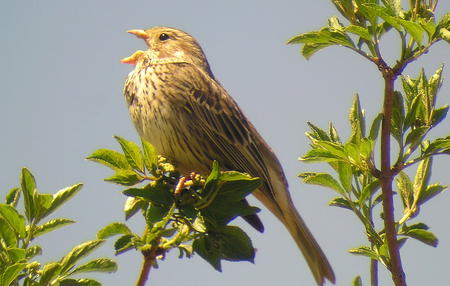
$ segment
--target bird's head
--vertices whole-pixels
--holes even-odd
[[[185,32],[174,28],[164,27],[155,27],[145,30],[139,29],[129,30],[128,33],[132,34],[144,40],[149,49],[145,52],[141,51],[136,51],[133,55],[121,61],[127,63],[136,64],[141,57],[145,55],[149,56],[151,61],[172,62],[191,62],[212,76],[212,74],[207,60],[200,46],[192,36]]]

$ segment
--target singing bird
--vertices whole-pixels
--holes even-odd
[[[178,29],[166,27],[154,27],[147,30],[138,29],[127,31],[144,40],[148,48],[146,51],[139,50],[122,62],[136,65],[134,70],[130,72],[124,86],[124,94],[132,120],[140,136],[154,145],[160,154],[171,160],[180,172],[187,174],[193,171],[205,175],[209,174],[212,163],[216,159],[222,168],[244,172],[262,179],[264,185],[253,193],[285,226],[290,233],[303,254],[318,285],[323,285],[326,279],[334,283],[335,276],[328,260],[296,209],[289,194],[287,181],[279,161],[269,146],[227,92],[215,78],[201,47],[192,36]],[[254,215],[243,218],[262,233],[264,228],[258,217]]]

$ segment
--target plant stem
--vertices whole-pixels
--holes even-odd
[[[371,286],[378,286],[378,261],[374,259],[371,259],[370,264],[370,272]]]
[[[156,261],[157,253],[157,251],[159,248],[160,239],[156,239],[156,244],[151,247],[151,248],[147,250],[143,250],[142,252],[144,259],[142,266],[140,275],[137,284],[136,282],[136,286],[145,286],[146,282],[147,282],[150,271],[152,267]]]
[[[136,286],[144,286],[146,283],[148,279],[149,274],[153,263],[154,263],[154,258],[152,258],[151,251],[150,249],[150,253],[148,255],[144,254],[144,261],[142,265],[141,271],[138,282],[137,282]]]
[[[393,281],[396,286],[406,286],[405,275],[402,266],[401,259],[397,242],[397,235],[395,225],[394,209],[392,183],[394,175],[391,169],[390,156],[390,145],[391,123],[393,105],[394,89],[394,83],[397,76],[384,62],[380,62],[379,68],[383,75],[385,83],[385,88],[383,113],[384,115],[382,123],[381,140],[381,175],[380,177],[382,189],[384,221],[386,238],[390,259],[390,265],[389,269],[391,272]]]

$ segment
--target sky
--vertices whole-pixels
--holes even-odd
[[[332,121],[344,139],[349,133],[347,115],[354,93],[359,94],[368,119],[379,113],[382,100],[382,81],[375,66],[344,48],[334,47],[321,51],[308,61],[300,55],[298,46],[286,46],[286,41],[294,35],[321,28],[329,17],[338,15],[330,1],[204,1],[200,0],[138,1],[67,1],[48,0],[44,1],[0,1],[0,31],[2,35],[0,75],[1,86],[0,123],[0,194],[2,198],[9,189],[19,185],[20,168],[28,167],[36,177],[39,191],[51,194],[64,187],[81,182],[85,185],[78,195],[57,211],[55,216],[73,219],[78,222],[36,240],[44,249],[44,254],[36,259],[46,262],[58,259],[77,244],[93,239],[99,229],[113,221],[124,221],[122,209],[125,198],[120,192],[120,187],[103,181],[112,171],[83,159],[98,148],[119,149],[112,135],[118,135],[136,141],[138,137],[129,117],[122,91],[124,80],[133,67],[118,61],[144,46],[144,42],[126,33],[129,29],[168,26],[180,28],[192,34],[203,47],[215,76],[238,103],[279,157],[289,182],[294,202],[332,264],[337,277],[337,285],[349,285],[356,275],[362,275],[364,285],[368,285],[368,261],[365,257],[353,256],[346,250],[366,243],[362,227],[354,216],[346,210],[327,206],[327,202],[335,196],[331,190],[305,185],[296,177],[299,172],[322,170],[320,165],[300,163],[297,158],[309,149],[305,135],[308,120],[324,128]],[[179,260],[175,252],[168,255],[159,268],[151,272],[149,285],[227,285],[314,285],[314,280],[294,242],[279,222],[265,209],[260,213],[267,230],[261,235],[239,220],[234,222],[248,232],[257,250],[255,264],[223,262],[223,272],[219,273],[197,256],[189,260]],[[411,240],[401,249],[408,285],[450,285],[450,276],[446,274],[450,263],[449,194],[445,193],[421,209],[420,220],[426,222],[440,239],[439,248],[433,248]],[[89,275],[107,285],[134,285],[141,266],[140,252],[129,252],[114,258],[119,262],[119,270],[114,274],[95,274]],[[404,73],[415,77],[423,66],[430,76],[442,63],[450,64],[449,44],[438,43],[429,53],[410,65]],[[450,185],[448,173],[449,158],[439,157],[434,166],[432,181]],[[388,36],[382,43],[382,52],[388,60],[393,60],[398,50],[395,36]],[[440,105],[450,103],[449,71],[446,66],[443,75],[445,80],[438,99]],[[92,257],[114,257],[112,240],[93,253]],[[448,120],[430,134],[435,138],[447,135],[450,125]],[[389,274],[380,267],[380,285],[390,285]],[[450,1],[439,1],[440,16],[450,10]],[[130,223],[136,232],[143,230],[143,221],[135,218]],[[402,214],[397,203],[397,217]]]

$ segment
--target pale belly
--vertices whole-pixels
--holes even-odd
[[[196,143],[200,138],[206,136],[200,132],[201,128],[195,126],[195,118],[187,111],[183,108],[183,104],[179,102],[163,101],[158,99],[158,90],[148,89],[145,91],[137,89],[135,95],[135,97],[129,106],[129,110],[131,118],[140,136],[145,140],[152,144],[157,150],[159,154],[165,157],[175,164],[176,169],[185,174],[192,172],[196,172],[204,175],[208,175],[213,161],[202,155],[205,150]]]

